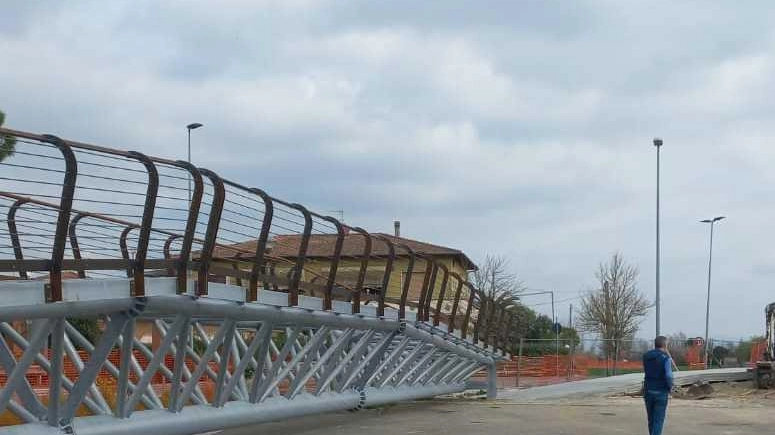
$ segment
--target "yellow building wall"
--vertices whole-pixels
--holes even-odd
[[[330,260],[308,259],[305,264],[301,279],[301,288],[304,288],[304,283],[313,283],[317,285],[324,285],[328,277],[331,264]],[[408,258],[400,257],[394,260],[386,295],[387,298],[400,299],[404,281],[407,278]],[[341,259],[338,266],[336,278],[337,283],[351,288],[355,286],[361,265],[360,259]],[[421,259],[416,259],[413,269],[408,296],[408,301],[415,302],[419,300],[426,269],[426,262]],[[381,258],[369,260],[364,287],[381,287],[387,259]],[[463,279],[467,279],[467,271],[461,263],[453,256],[437,256],[434,261],[445,265],[450,271],[459,274]],[[445,301],[453,299],[458,284],[456,279],[450,273],[444,297]],[[443,279],[443,271],[438,269],[433,295],[435,301],[440,293]],[[279,277],[286,277],[290,268],[290,264],[280,264],[275,267],[275,275]],[[467,286],[463,286],[461,292],[461,300],[467,300],[469,293]],[[242,269],[247,270],[251,267],[249,263],[243,263]],[[435,308],[435,302],[431,305]]]
[[[409,259],[400,257],[394,260],[388,286],[386,297],[396,299],[400,298],[404,282],[407,277]],[[355,284],[360,267],[360,260],[354,259],[344,259],[339,262],[336,281],[341,284],[351,286]],[[423,259],[417,259],[414,265],[410,285],[408,300],[413,301],[418,301],[424,280],[426,263]],[[313,272],[319,274],[321,278],[315,279],[315,283],[324,283],[330,269],[330,261],[324,260],[309,260],[305,265],[305,272],[302,276],[302,281],[309,282],[314,278]],[[381,286],[386,264],[386,259],[370,259],[364,286]],[[446,266],[450,272],[455,272],[464,279],[467,277],[467,272],[455,257],[449,257],[437,257],[436,261]],[[453,299],[457,286],[457,280],[450,274],[444,299]],[[440,293],[442,283],[443,273],[439,268],[436,280],[436,285],[433,292],[434,298]],[[467,295],[469,290],[463,286],[462,294]]]
[[[323,286],[328,278],[331,262],[327,260],[309,259],[305,263],[301,278],[301,288],[305,290],[305,283],[313,283],[318,286]],[[407,277],[408,258],[399,257],[394,260],[386,295],[388,299],[400,299],[404,281]],[[361,260],[348,258],[340,261],[337,269],[336,280],[337,284],[351,288],[355,286],[361,266]],[[426,261],[417,258],[414,265],[407,300],[411,302],[418,302],[425,277]],[[363,287],[381,287],[387,259],[381,258],[370,259]],[[454,256],[443,257],[437,256],[434,261],[445,265],[451,272],[455,272],[465,280],[469,274]],[[452,308],[452,303],[458,283],[450,272],[442,306],[442,312],[449,312]],[[441,288],[444,273],[440,268],[436,275],[436,282],[431,303],[431,310],[435,310]],[[461,303],[457,311],[464,312],[469,295],[469,287],[463,286],[461,290]],[[290,264],[278,264],[275,268],[275,275],[279,277],[286,277],[290,268]],[[242,269],[247,270],[251,267],[250,263],[243,263]],[[247,288],[247,283],[243,281],[243,286]],[[230,278],[231,283],[236,282]]]

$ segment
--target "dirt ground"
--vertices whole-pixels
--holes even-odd
[[[634,435],[647,433],[642,399],[624,396],[612,397],[600,395],[555,400],[543,402],[520,403],[512,401],[489,401],[474,399],[439,399],[399,404],[382,408],[309,417],[224,431],[221,435],[248,435],[270,433],[274,435],[353,435],[367,433],[371,435],[408,434],[447,435],[484,433],[491,434],[559,435],[569,434],[592,435],[626,434]],[[702,400],[672,399],[669,409],[665,434],[700,435],[736,435],[771,434],[775,423],[775,391],[765,392],[752,390],[747,384],[724,385],[714,384],[716,391],[711,397]]]

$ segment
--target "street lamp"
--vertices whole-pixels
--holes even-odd
[[[191,164],[191,131],[195,129],[199,128],[204,125],[200,123],[191,123],[186,126],[188,133],[188,151],[187,162]],[[190,175],[188,178],[188,195],[189,203],[191,200],[191,185],[192,181]]]
[[[655,297],[656,315],[656,336],[661,336],[661,312],[660,289],[660,150],[663,144],[663,140],[660,138],[654,138],[653,143],[657,151],[656,193],[656,293]]]
[[[709,250],[708,273],[707,287],[706,310],[705,340],[704,349],[705,354],[704,356],[705,368],[708,369],[709,357],[709,321],[710,299],[711,281],[712,259],[713,238],[714,226],[715,223],[725,218],[724,216],[718,216],[711,219],[704,219],[699,222],[710,224],[710,239]]]

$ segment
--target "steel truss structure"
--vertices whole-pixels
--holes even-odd
[[[16,154],[2,163],[0,202],[6,209],[6,232],[0,234],[0,322],[0,362],[5,378],[0,378],[0,434],[132,434],[185,435],[334,410],[353,409],[482,388],[495,397],[495,362],[509,356],[511,313],[429,255],[292,203],[221,178],[216,173],[190,164],[2,128],[0,136],[16,140]],[[358,264],[355,285],[341,284],[342,244],[353,235],[361,238],[363,254],[350,260]],[[312,234],[324,234],[336,239],[325,271],[305,256]],[[376,258],[385,267],[380,294],[370,294],[364,290],[365,275]],[[398,257],[407,259],[407,279],[393,285],[400,288],[400,298],[386,297],[393,265]],[[272,246],[281,234],[298,235],[294,258],[274,256]],[[425,269],[419,301],[409,300],[413,269]],[[489,380],[480,386],[469,379],[484,369]],[[154,339],[150,343],[139,338],[139,329],[150,329]],[[85,319],[99,326],[91,333],[78,325]],[[178,196],[190,179],[193,186],[191,197]],[[31,372],[43,373],[46,382],[31,381]]]

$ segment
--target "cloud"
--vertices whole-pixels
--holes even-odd
[[[695,335],[703,329],[708,230],[696,220],[716,213],[730,216],[717,228],[714,263],[712,332],[731,337],[761,333],[761,307],[769,301],[773,207],[767,201],[773,178],[772,77],[774,39],[767,3],[679,2],[636,3],[602,0],[574,2],[496,2],[477,8],[466,2],[443,2],[247,1],[218,2],[82,2],[63,8],[56,2],[14,4],[0,14],[0,47],[6,66],[0,69],[0,102],[10,126],[174,158],[185,156],[185,124],[195,121],[206,124],[193,135],[193,160],[237,181],[322,210],[344,209],[346,220],[374,230],[390,231],[394,217],[402,220],[405,235],[461,248],[476,259],[493,252],[510,254],[513,268],[529,286],[573,292],[593,284],[596,264],[617,250],[641,268],[641,289],[654,299],[654,135],[666,138],[662,152],[663,326]],[[644,337],[654,329],[651,316],[643,326]]]

